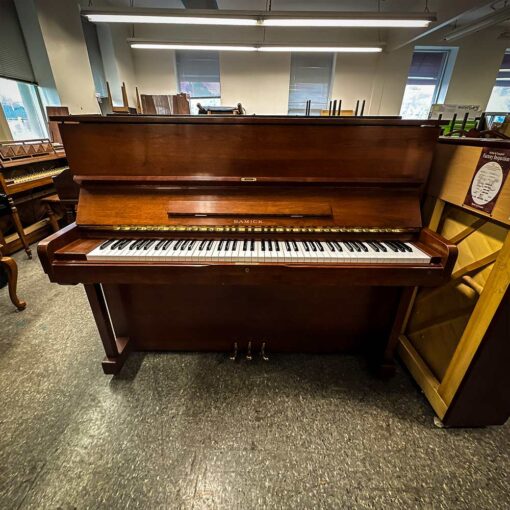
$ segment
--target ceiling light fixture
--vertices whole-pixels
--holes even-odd
[[[143,15],[115,14],[87,14],[86,16],[91,22],[106,23],[137,23],[160,24],[204,25],[242,26],[255,26],[259,24],[258,19],[240,18],[199,17],[179,16],[165,16]]]
[[[198,50],[221,51],[238,51],[242,52],[251,51],[258,51],[258,48],[254,46],[219,45],[189,44],[159,43],[131,43],[131,48],[138,49],[157,49],[190,50]]]
[[[421,28],[428,27],[432,20],[424,19],[310,19],[293,19],[295,18],[283,19],[276,18],[274,19],[265,19],[261,21],[262,26],[281,27],[343,27],[347,28],[351,27],[366,28],[396,28],[400,27],[415,28]]]
[[[510,6],[508,7],[504,7],[490,14],[479,19],[472,23],[469,23],[454,30],[444,36],[444,40],[449,42],[457,40],[498,24],[510,19]]]
[[[178,50],[233,51],[250,52],[317,52],[340,53],[377,53],[382,51],[382,47],[349,47],[327,46],[275,46],[267,45],[263,46],[259,45],[226,45],[204,44],[171,43],[167,42],[149,42],[131,41],[130,46],[134,49],[155,49]]]
[[[137,23],[160,24],[204,25],[245,26],[276,27],[327,27],[388,28],[402,27],[419,28],[427,27],[431,22],[436,20],[435,14],[427,13],[337,12],[283,11],[271,11],[193,10],[193,16],[189,15],[191,11],[184,9],[170,9],[136,8],[127,9],[117,8],[103,8],[101,9],[85,9],[80,12],[92,22],[99,23]]]

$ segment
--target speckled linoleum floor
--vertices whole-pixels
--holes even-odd
[[[389,383],[372,379],[359,359],[342,356],[273,356],[269,362],[232,363],[222,354],[134,354],[119,377],[103,376],[99,363],[104,353],[82,288],[50,285],[37,260],[30,261],[18,253],[20,272],[19,295],[29,303],[25,312],[16,313],[8,300],[6,288],[0,290],[0,509],[142,508],[147,509],[242,509],[387,508],[510,509],[510,426],[472,430],[442,430],[434,427],[432,409],[402,368]]]

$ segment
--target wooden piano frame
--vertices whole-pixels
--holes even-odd
[[[438,121],[408,121],[380,118],[347,119],[335,118],[211,116],[195,117],[74,116],[53,118],[59,122],[70,166],[81,189],[76,222],[39,244],[40,261],[52,281],[62,284],[84,284],[106,354],[103,366],[105,373],[118,373],[130,350],[186,350],[231,351],[234,344],[258,350],[263,343],[273,352],[316,352],[365,351],[380,373],[392,373],[394,353],[415,285],[434,286],[447,280],[455,261],[456,248],[421,224],[420,202],[439,129]],[[291,264],[111,262],[87,260],[86,254],[107,238],[229,238],[396,240],[411,241],[431,256],[431,264]]]

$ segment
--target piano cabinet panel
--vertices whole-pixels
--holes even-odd
[[[345,352],[366,351],[372,353],[382,353],[388,341],[402,289],[398,287],[355,286],[333,287],[304,285],[290,287],[274,285],[270,287],[230,286],[212,285],[192,286],[184,284],[136,285],[102,285],[116,334],[121,337],[128,330],[133,350],[145,351],[212,351],[229,352],[237,341],[240,350],[246,350],[247,343],[251,340],[255,353],[260,351],[261,342],[265,341],[268,352]]]

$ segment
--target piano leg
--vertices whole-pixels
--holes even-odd
[[[26,302],[19,300],[16,292],[18,273],[17,265],[14,259],[10,257],[3,257],[0,251],[0,266],[4,268],[7,272],[8,284],[8,289],[10,298],[15,307],[20,311],[24,310],[26,307]]]
[[[410,307],[415,295],[416,287],[405,287],[402,291],[395,318],[388,341],[382,354],[378,359],[373,359],[374,363],[374,368],[377,374],[383,378],[391,377],[395,372],[396,368],[395,361],[395,354],[399,338],[405,328],[410,311]]]
[[[21,223],[18,211],[11,197],[8,197],[8,201],[11,209],[11,213],[14,224],[20,240],[29,259],[32,259],[32,254],[31,249],[25,236],[24,228]]]
[[[100,284],[85,284],[84,286],[105,351],[106,355],[102,363],[103,370],[105,374],[117,374],[121,369],[129,353],[130,342],[128,337],[117,337],[115,334],[102,288]]]

